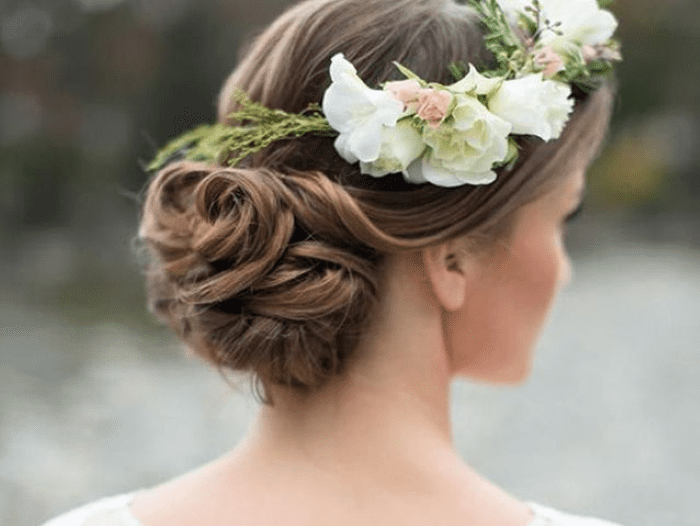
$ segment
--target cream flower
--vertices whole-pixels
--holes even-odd
[[[516,80],[505,81],[497,92],[488,99],[488,106],[491,111],[512,125],[512,133],[534,135],[541,137],[545,141],[558,138],[563,130],[575,103],[570,99],[571,89],[568,84],[552,80],[544,80],[541,73],[528,75]]]
[[[394,127],[383,127],[380,153],[377,160],[373,162],[360,162],[361,172],[376,177],[380,177],[391,173],[402,172],[406,174],[407,167],[415,160],[422,155],[426,147],[419,132],[412,126],[410,120],[402,120]]]
[[[423,140],[430,147],[420,162],[414,162],[408,168],[408,180],[412,182],[429,182],[438,186],[451,187],[467,184],[479,185],[492,183],[497,178],[493,168],[495,164],[503,162],[509,154],[508,136],[511,130],[511,125],[492,113],[475,97],[465,94],[457,95],[456,105],[450,117],[437,129],[426,127],[423,133]]]
[[[360,79],[354,66],[340,53],[332,58],[330,72],[332,83],[324,95],[322,107],[330,126],[340,133],[335,145],[338,152],[347,162],[352,163],[359,161],[369,163],[376,161],[379,156],[382,145],[383,127],[394,127],[403,111],[403,104],[384,91],[371,89]]]

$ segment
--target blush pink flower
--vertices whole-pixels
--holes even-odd
[[[590,45],[584,45],[581,49],[582,55],[586,64],[591,62],[599,57],[599,53],[597,49]]]
[[[447,115],[447,111],[452,101],[452,96],[449,92],[441,90],[423,89],[419,93],[419,106],[417,112],[419,117],[427,121],[430,128],[437,128]]]
[[[404,109],[408,108],[413,111],[417,111],[419,104],[419,97],[421,89],[420,84],[414,80],[405,80],[401,81],[388,82],[385,86],[385,89],[397,100],[404,103]]]
[[[543,75],[549,78],[553,77],[557,73],[564,70],[565,68],[564,62],[558,53],[550,46],[546,46],[535,53],[534,58],[535,64],[543,69]]]
[[[619,51],[603,45],[589,46],[591,45],[584,45],[581,49],[582,55],[586,64],[588,64],[594,60],[600,59],[608,61],[620,61],[622,57]]]

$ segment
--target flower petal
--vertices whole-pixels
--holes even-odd
[[[351,150],[349,144],[350,134],[340,134],[334,142],[334,146],[339,155],[348,163],[353,164],[360,160],[355,156]]]
[[[403,111],[403,104],[388,93],[380,90],[373,90],[366,86],[357,75],[354,66],[344,59],[341,53],[333,57],[331,67],[331,77],[333,82],[323,95],[322,108],[329,123],[335,130],[341,133],[350,133],[357,128],[363,126],[372,119],[382,124],[393,126]]]
[[[328,89],[323,96],[322,107],[323,111],[331,127],[341,133],[350,133],[357,125],[357,114],[361,112],[364,107],[367,111],[371,111],[371,105],[364,95],[364,94],[357,90],[349,88],[348,84],[334,83]]]
[[[338,53],[331,58],[330,74],[332,82],[341,82],[345,77],[349,76],[351,77],[357,75],[356,68],[345,58],[343,53]]]
[[[391,126],[396,125],[397,121],[404,111],[404,104],[392,97],[390,93],[384,91],[368,89],[367,96],[374,106],[375,111],[371,118],[382,125]]]
[[[448,87],[449,90],[458,93],[466,93],[482,95],[488,95],[497,90],[500,85],[504,80],[500,77],[492,79],[482,76],[472,64],[469,64],[469,72],[465,77],[456,83]]]
[[[419,132],[415,130],[409,121],[405,120],[400,122],[394,127],[383,127],[382,134],[381,149],[378,157],[375,161],[361,164],[361,172],[377,177],[383,176],[391,173],[404,172],[411,163],[422,155],[426,147]]]
[[[465,171],[447,170],[438,165],[431,162],[429,158],[424,158],[421,168],[423,177],[429,182],[438,186],[447,187],[454,187],[461,186],[465,184],[478,185],[490,184],[495,181],[497,177],[495,172],[491,170],[485,172],[473,171]]]
[[[423,175],[422,164],[423,166],[424,159],[415,159],[407,168],[404,173],[404,178],[407,182],[415,184],[422,184],[428,182]]]
[[[356,158],[362,162],[370,162],[374,161],[379,157],[381,146],[381,125],[369,125],[356,129],[349,135],[348,144],[348,148]]]

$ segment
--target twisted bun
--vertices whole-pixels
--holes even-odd
[[[221,368],[252,372],[264,387],[271,383],[309,389],[317,388],[330,377],[341,372],[376,298],[379,249],[386,249],[390,240],[370,224],[354,200],[342,187],[318,173],[284,175],[264,169],[251,170],[216,167],[182,161],[164,168],[152,181],[147,193],[140,235],[151,255],[147,276],[151,309],[198,353]]]

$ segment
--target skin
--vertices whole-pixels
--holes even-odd
[[[458,524],[492,526],[526,526],[533,517],[526,505],[477,475],[459,456],[452,441],[449,394],[451,381],[458,376],[499,383],[521,383],[530,371],[533,348],[559,288],[571,279],[570,263],[564,247],[565,219],[581,202],[585,180],[583,168],[566,175],[554,191],[520,210],[511,240],[486,253],[473,254],[469,249],[469,240],[460,238],[419,252],[394,256],[389,260],[377,310],[347,375],[334,381],[315,394],[304,397],[280,389],[274,392],[275,407],[262,407],[244,440],[228,455],[190,474],[138,495],[131,510],[144,526],[245,524],[250,525],[395,525]]]

